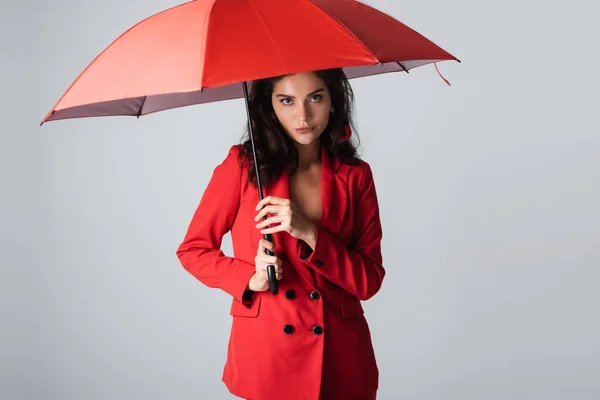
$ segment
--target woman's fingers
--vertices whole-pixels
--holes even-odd
[[[256,254],[260,256],[265,254],[267,249],[273,252],[275,251],[274,244],[264,239],[260,239],[258,249]]]
[[[282,273],[283,271],[282,265],[282,261],[278,258],[275,256],[265,256],[260,259],[260,261],[262,265],[263,266],[259,269],[266,270],[269,265],[273,265],[275,268],[275,272],[278,273]]]
[[[278,262],[280,263],[270,263],[266,265],[264,269],[266,270],[268,266],[269,265],[273,265],[275,268],[275,272],[280,274],[283,273],[283,269],[281,263],[281,261]]]
[[[263,245],[263,252],[260,254],[265,254],[264,248],[265,249],[267,249],[273,252],[275,251],[275,247],[274,243],[264,239],[261,239],[261,241]]]
[[[275,265],[276,269],[282,265],[282,263],[280,259],[276,256],[269,256],[265,254],[266,255],[260,256],[260,261],[267,265]]]
[[[263,207],[267,204],[289,204],[291,200],[273,196],[267,196],[257,204],[255,209],[258,210]]]
[[[265,269],[264,269],[257,271],[257,280],[260,282],[268,282],[268,274],[265,266]],[[277,268],[276,270],[276,279],[281,281],[282,277],[282,270],[277,271]]]
[[[267,269],[269,265],[273,265],[275,267],[276,277],[277,280],[281,280],[283,272],[282,261],[276,256],[271,256],[266,254],[266,250],[275,251],[275,245],[269,241],[261,239],[258,246],[257,254],[255,258],[256,270],[256,281],[262,284],[268,283],[268,276]]]
[[[256,228],[260,228],[265,227],[269,225],[271,225],[275,223],[279,223],[285,221],[288,217],[285,215],[278,215],[276,216],[270,217],[265,220],[260,222],[255,225]]]
[[[267,213],[272,214],[278,214],[280,211],[281,206],[267,206],[260,210],[253,220],[257,221],[263,218]]]

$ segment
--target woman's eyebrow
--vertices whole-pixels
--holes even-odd
[[[324,88],[320,88],[308,94],[307,97],[310,97],[316,94],[325,90]],[[283,97],[295,99],[295,97],[290,95],[282,94],[277,94],[276,97]]]

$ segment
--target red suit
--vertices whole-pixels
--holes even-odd
[[[248,183],[247,163],[237,163],[241,145],[231,147],[225,160],[216,167],[177,253],[183,267],[205,285],[223,290],[232,296],[231,313],[233,320],[226,361],[222,379],[232,394],[254,400],[375,400],[379,375],[368,326],[360,301],[369,299],[379,291],[385,274],[382,264],[381,243],[382,234],[377,197],[370,167],[364,160],[355,166],[345,165],[321,148],[322,215],[314,251],[305,243],[284,232],[274,233],[275,253],[283,262],[283,278],[279,281],[279,293],[275,296],[268,291],[255,293],[251,300],[242,299],[246,286],[255,271],[254,260],[262,234],[255,226],[256,206],[259,201],[258,190]],[[285,170],[278,180],[265,190],[265,194],[290,199],[288,174]],[[220,249],[223,236],[231,229],[234,257],[226,257]]]

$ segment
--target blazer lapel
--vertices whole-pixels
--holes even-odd
[[[342,163],[338,159],[330,155],[324,146],[321,146],[321,154],[322,168],[321,172],[322,210],[322,217],[319,226],[336,237],[340,231],[346,218],[346,213],[351,211],[348,206],[348,184],[336,175]]]
[[[330,155],[324,146],[321,146],[321,186],[322,216],[318,226],[336,236],[340,231],[346,218],[346,213],[351,212],[348,206],[348,189],[347,182],[337,178],[336,174],[341,165],[338,159]],[[273,235],[276,247],[276,254],[284,254],[294,264],[299,275],[312,285],[317,286],[313,271],[303,263],[297,262],[298,252],[298,240],[284,232],[277,232]],[[290,199],[289,172],[285,169],[269,189],[265,196],[270,195],[283,198]]]

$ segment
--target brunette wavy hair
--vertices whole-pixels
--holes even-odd
[[[275,83],[286,76],[280,76],[253,81],[249,93],[249,106],[253,120],[253,125],[257,157],[260,169],[261,184],[266,188],[275,181],[286,167],[291,177],[299,168],[298,152],[292,140],[288,136],[275,114],[272,103],[272,95]],[[344,164],[356,165],[359,161],[356,145],[360,143],[353,121],[354,101],[354,94],[346,76],[341,68],[314,71],[319,78],[323,80],[330,93],[333,110],[330,114],[328,124],[320,137],[321,143],[332,156],[337,158]],[[243,149],[240,153],[240,162],[245,162],[249,164],[248,181],[257,188],[257,184],[254,160],[249,131],[247,127],[242,138]],[[352,135],[351,140],[342,140],[346,133],[345,127],[348,123],[352,129]]]

